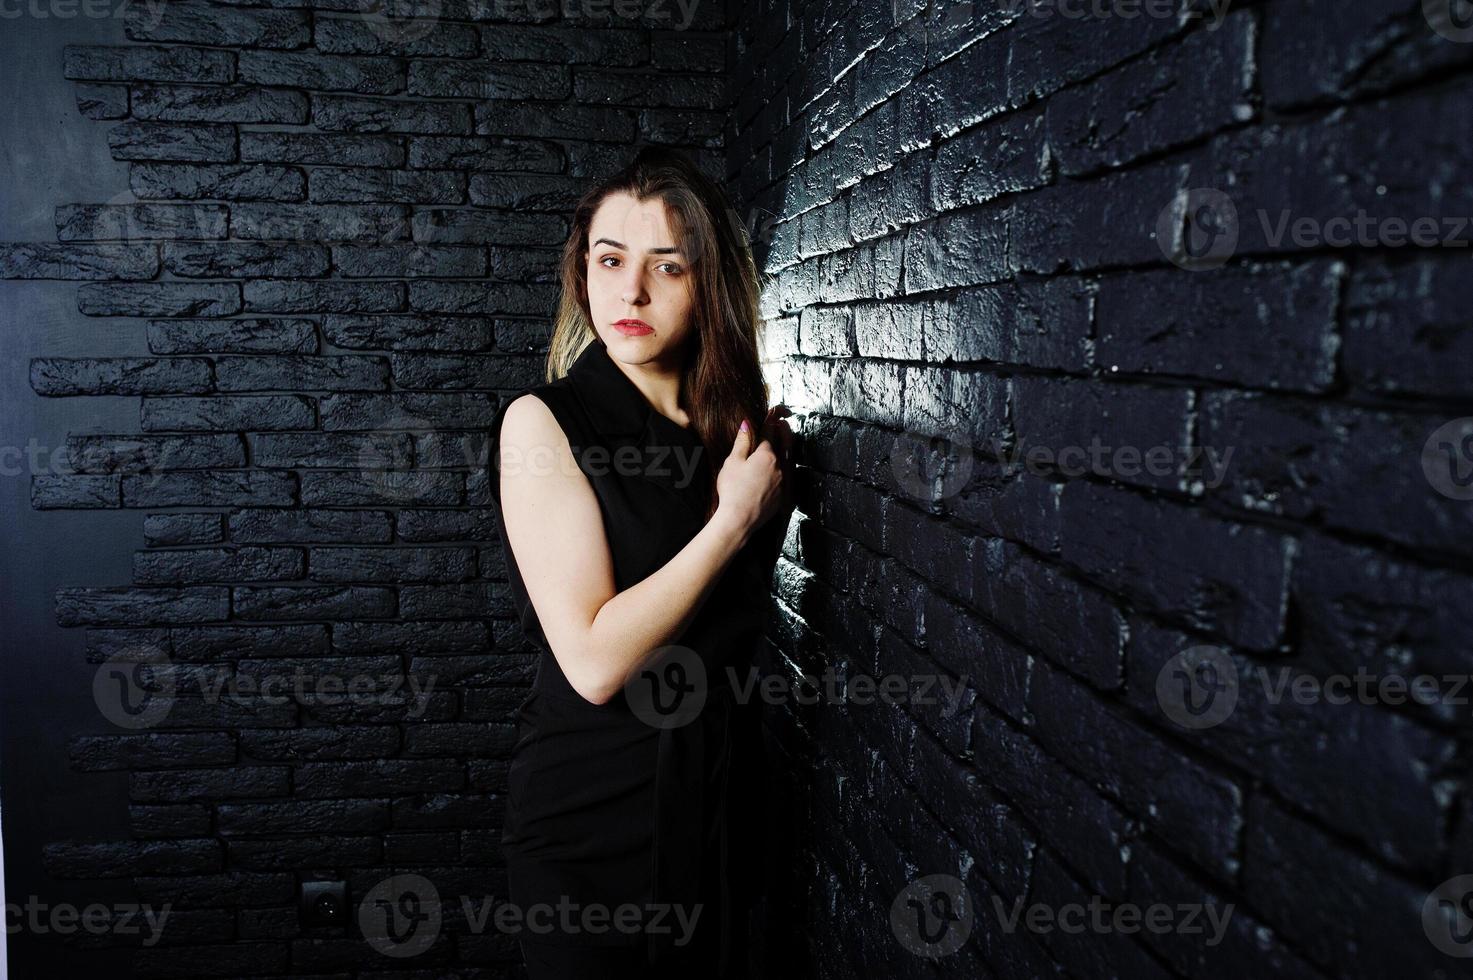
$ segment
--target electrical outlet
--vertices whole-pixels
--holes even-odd
[[[346,882],[342,881],[303,882],[299,908],[299,920],[304,927],[342,927],[347,924],[348,916]]]

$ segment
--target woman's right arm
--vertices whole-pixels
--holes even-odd
[[[615,590],[613,564],[598,502],[589,481],[576,464],[564,432],[545,403],[535,396],[516,398],[503,417],[499,445],[501,514],[515,561],[552,652],[575,691],[594,705],[610,701],[651,657],[655,650],[676,640],[689,626],[727,565],[756,529],[781,506],[781,475],[776,454],[766,440],[753,449],[751,433],[741,434],[717,477],[719,504],[711,520],[664,566],[622,593]]]

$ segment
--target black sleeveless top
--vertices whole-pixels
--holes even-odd
[[[503,841],[510,901],[525,913],[534,904],[600,905],[607,923],[621,904],[677,903],[691,916],[700,905],[697,927],[716,930],[723,965],[727,963],[740,901],[749,897],[761,769],[756,690],[748,687],[763,629],[776,553],[777,520],[758,530],[727,566],[685,633],[668,642],[679,647],[674,679],[704,673],[703,698],[695,715],[681,710],[661,725],[637,693],[632,705],[625,689],[604,705],[593,705],[575,692],[552,654],[499,521],[511,593],[525,638],[540,652],[532,691],[518,709],[519,739],[512,753]],[[704,507],[715,466],[699,437],[652,408],[595,337],[560,379],[525,390],[546,402],[568,439],[573,456],[597,495],[619,592],[663,568],[705,525]],[[618,931],[611,928],[525,936],[566,945],[645,945],[652,964],[663,962],[676,933]],[[497,411],[488,434],[491,491],[499,516],[499,431],[512,397]]]

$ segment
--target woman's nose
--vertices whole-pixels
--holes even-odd
[[[626,304],[636,304],[642,302],[645,297],[643,285],[643,272],[636,267],[631,269],[629,276],[625,282],[621,297]]]

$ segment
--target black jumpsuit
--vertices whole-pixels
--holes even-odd
[[[526,638],[540,653],[531,692],[518,710],[519,737],[511,762],[503,844],[511,903],[525,912],[536,903],[602,906],[608,923],[620,905],[676,904],[696,917],[693,943],[671,915],[640,930],[561,929],[558,921],[550,933],[521,935],[533,977],[539,976],[534,959],[591,975],[658,976],[652,970],[669,967],[673,976],[738,976],[746,953],[740,908],[751,895],[760,768],[757,691],[749,682],[763,628],[779,529],[775,520],[757,531],[727,566],[686,632],[670,641],[704,667],[705,699],[694,719],[661,728],[623,692],[599,706],[575,693],[548,645],[515,562],[502,521],[500,533],[512,597]],[[704,505],[715,467],[697,435],[653,409],[596,337],[579,355],[566,376],[527,390],[547,403],[598,498],[618,592],[630,588],[660,569],[704,527]],[[489,432],[490,486],[499,511],[499,430],[509,399],[493,419]]]

